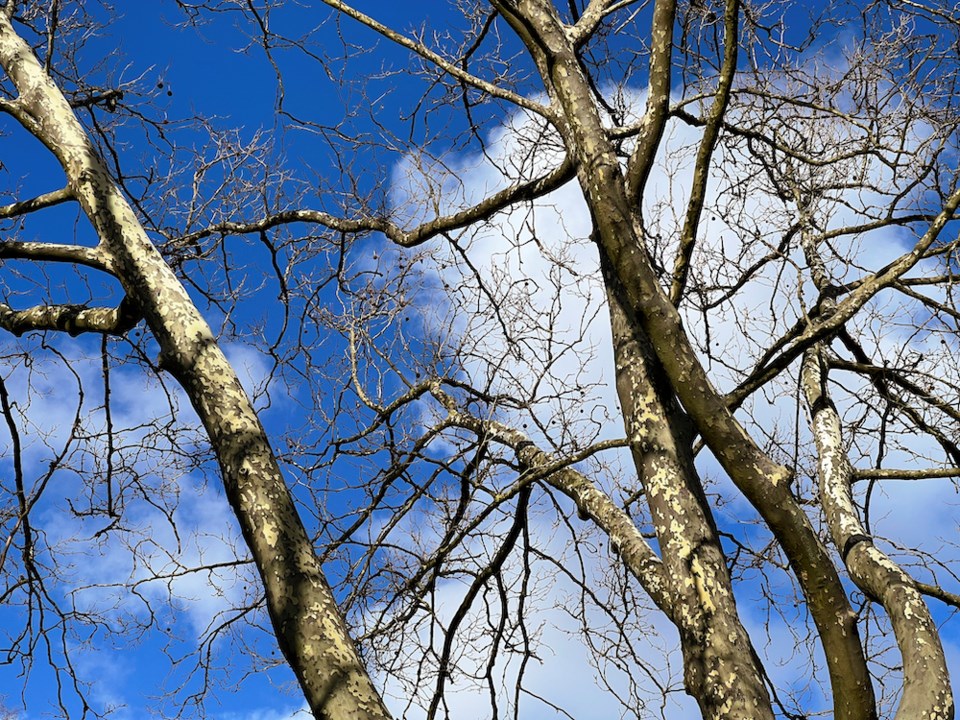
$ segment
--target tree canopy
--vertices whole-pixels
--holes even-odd
[[[955,538],[960,457],[960,372],[956,299],[960,26],[952,5],[908,0],[819,4],[736,0],[464,0],[416,4],[212,0],[125,4],[8,0],[0,6],[0,345],[2,684],[13,716],[160,716],[370,718],[496,717],[954,718],[959,554]]]

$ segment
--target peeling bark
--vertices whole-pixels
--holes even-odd
[[[111,266],[131,301],[142,314],[161,347],[160,365],[180,382],[206,428],[221,468],[225,491],[262,578],[270,616],[282,651],[295,672],[315,718],[383,719],[390,716],[366,672],[338,608],[261,425],[250,402],[211,331],[183,287],[146,234],[133,211],[107,171],[67,101],[5,16],[0,16],[0,63],[18,90],[13,115],[57,157],[66,174],[70,194],[76,198],[99,235],[101,250],[111,257]]]
[[[0,303],[0,327],[18,336],[32,330],[53,330],[64,331],[72,335],[76,335],[86,332],[93,332],[116,335],[123,335],[135,326],[140,321],[140,316],[130,302],[125,299],[117,308],[91,308],[75,305],[38,306],[20,311],[15,311],[4,303]]]

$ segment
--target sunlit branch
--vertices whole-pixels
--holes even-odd
[[[387,39],[403,47],[428,61],[444,72],[458,80],[492,96],[523,108],[549,119],[554,117],[555,113],[548,107],[522,96],[499,87],[470,73],[459,66],[447,60],[418,41],[413,40],[339,0],[322,0],[325,4],[365,25]]]
[[[655,0],[651,30],[651,45],[649,69],[649,88],[645,112],[637,139],[637,145],[627,164],[626,184],[628,202],[637,204],[642,197],[669,114],[669,104],[672,75],[671,71],[676,0]]]
[[[639,0],[592,0],[573,27],[568,30],[572,42],[575,47],[580,47],[589,40],[605,18],[614,13],[636,3]]]
[[[21,99],[19,98],[12,100],[0,98],[0,112],[3,112],[13,117],[32,133],[39,131],[39,123],[25,108]]]
[[[33,211],[57,205],[70,200],[74,199],[74,195],[68,186],[59,190],[45,193],[31,199],[0,206],[0,219],[6,219],[29,213]]]
[[[826,367],[818,347],[805,354],[802,372],[802,385],[812,418],[812,428],[818,454],[821,499],[834,542],[853,580],[868,597],[881,603],[889,616],[903,661],[904,687],[896,716],[897,720],[921,717],[948,719],[953,717],[953,705],[946,663],[936,626],[914,580],[877,547],[858,517],[851,492],[852,469],[844,450],[839,416],[827,392]]]
[[[720,127],[728,106],[732,84],[736,71],[739,43],[739,19],[740,5],[739,0],[727,0],[725,10],[724,36],[725,40],[724,56],[715,97],[709,112],[703,136],[699,145],[693,174],[691,192],[677,253],[674,264],[669,296],[674,306],[678,306],[684,291],[696,242],[710,174],[711,162],[719,137]]]
[[[928,469],[923,470],[876,468],[854,469],[852,473],[852,481],[856,482],[868,480],[914,480],[945,479],[960,477],[960,466],[950,468]]]
[[[33,242],[7,241],[0,241],[0,259],[18,259],[51,262],[59,262],[77,264],[108,272],[113,271],[109,256],[98,247],[86,247],[77,245]]]
[[[134,328],[141,318],[131,302],[125,300],[117,307],[88,307],[81,305],[41,305],[18,311],[13,310],[9,305],[0,303],[0,327],[18,336],[30,331],[42,331],[51,330],[64,331],[72,335],[90,332],[118,335],[122,335]]]

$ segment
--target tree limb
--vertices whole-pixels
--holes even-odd
[[[29,213],[36,210],[57,205],[75,198],[69,186],[61,189],[42,194],[31,199],[0,206],[0,219],[6,219]]]
[[[917,583],[876,546],[858,518],[851,492],[852,469],[842,446],[843,441],[839,416],[827,392],[825,364],[821,357],[822,350],[818,346],[805,354],[802,371],[802,385],[812,417],[811,423],[819,459],[820,495],[835,545],[840,552],[853,580],[867,596],[880,602],[889,616],[903,662],[904,688],[895,720],[912,720],[920,717],[945,720],[953,719],[953,702],[946,662],[936,626],[924,601]]]
[[[113,267],[109,255],[102,250],[99,246],[92,248],[76,245],[34,242],[0,241],[0,259],[19,259],[52,262],[61,262],[81,265],[108,272],[113,272]]]
[[[590,518],[606,533],[629,569],[657,605],[671,616],[675,610],[662,575],[662,564],[627,513],[613,502],[611,498],[581,473],[567,466],[537,447],[533,441],[523,433],[495,420],[482,420],[458,409],[451,398],[438,390],[433,393],[448,411],[451,423],[513,449],[522,467],[572,499],[581,513]]]
[[[715,97],[709,112],[703,136],[699,146],[693,174],[691,192],[674,266],[669,296],[674,306],[678,306],[685,288],[692,256],[700,227],[700,220],[705,200],[712,157],[719,137],[720,127],[728,106],[733,79],[736,73],[739,44],[739,20],[740,0],[726,0],[724,35],[725,39],[724,56]]]
[[[54,330],[66,332],[74,336],[88,332],[92,332],[122,336],[138,324],[142,317],[136,310],[132,302],[125,298],[117,308],[101,307],[92,308],[81,305],[39,305],[17,312],[4,303],[0,303],[0,327],[18,336],[30,331],[41,331]]]
[[[443,233],[463,228],[479,221],[486,220],[494,214],[516,203],[535,199],[563,185],[574,177],[574,168],[568,158],[547,174],[530,181],[516,183],[493,194],[475,205],[448,215],[440,216],[406,231],[388,219],[372,217],[356,219],[349,219],[314,210],[294,210],[282,211],[252,222],[223,222],[177,238],[175,242],[179,245],[187,245],[216,234],[243,234],[259,232],[294,223],[317,224],[338,232],[354,234],[369,232],[380,232],[395,244],[408,248],[417,246]]]

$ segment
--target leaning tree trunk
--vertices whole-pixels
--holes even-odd
[[[763,517],[783,549],[800,584],[822,642],[833,691],[836,720],[871,720],[876,717],[874,694],[854,614],[829,554],[789,489],[791,472],[762,452],[733,415],[707,375],[687,335],[678,312],[663,289],[645,249],[636,191],[643,183],[634,179],[629,193],[621,162],[603,125],[591,87],[578,60],[574,39],[560,20],[553,3],[546,0],[492,0],[531,52],[552,101],[553,121],[577,170],[578,180],[594,221],[599,249],[610,262],[611,273],[620,285],[622,302],[629,323],[634,324],[647,336],[673,391],[708,446],[730,477]],[[653,54],[664,59],[659,68],[650,68],[662,75],[659,102],[664,108],[669,101],[670,55],[674,17],[672,0],[660,0],[654,5]],[[650,146],[652,151],[631,157],[628,175],[646,177],[655,158],[657,135],[653,130],[648,142],[642,135],[637,150]]]
[[[263,429],[248,398],[209,327],[170,268],[150,240],[124,196],[111,177],[63,94],[39,64],[29,45],[16,33],[9,18],[0,10],[0,64],[14,84],[19,96],[4,107],[57,157],[66,175],[69,193],[77,200],[100,236],[99,251],[123,287],[129,301],[145,319],[161,348],[159,364],[179,381],[204,425],[220,465],[225,490],[264,584],[268,609],[281,648],[297,677],[316,718],[381,720],[390,716],[367,673],[326,580]]]

